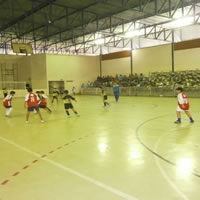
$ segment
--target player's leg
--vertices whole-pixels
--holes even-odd
[[[54,103],[55,97],[54,95],[53,98],[51,102],[52,103]]]
[[[119,96],[119,95],[116,91],[114,94],[116,102],[118,102]]]
[[[45,121],[43,119],[40,111],[39,108],[37,108],[35,109],[42,123],[43,122]]]
[[[181,122],[181,112],[180,111],[176,111],[177,119],[175,122],[176,124],[180,124]]]
[[[5,115],[7,118],[8,116],[8,112],[9,108],[6,108]]]
[[[50,108],[46,107],[44,108],[47,112],[52,113],[52,110]]]
[[[107,107],[105,106],[110,106],[110,105],[107,100],[104,101],[104,106]]]
[[[119,99],[119,93],[117,92],[116,99],[117,103]]]
[[[58,97],[56,97],[57,105],[58,103]]]
[[[74,113],[78,116],[79,116],[78,112],[73,108],[71,108]]]
[[[26,118],[26,122],[27,124],[30,116],[30,112],[31,111],[27,110]]]
[[[69,104],[66,104],[65,102],[64,107],[64,108],[66,112],[68,118],[70,118],[69,108]]]
[[[6,110],[6,116],[9,117],[13,109],[12,107],[8,108]]]
[[[189,118],[191,123],[195,122],[194,121],[190,112],[189,111],[185,111],[185,113],[188,117]]]
[[[69,109],[68,108],[64,109],[66,110],[67,117],[70,118],[71,117],[69,111]]]

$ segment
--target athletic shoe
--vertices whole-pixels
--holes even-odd
[[[177,120],[173,123],[177,124],[181,124],[181,122]]]
[[[25,121],[26,124],[30,123],[28,122],[30,121]]]
[[[194,123],[194,120],[190,120],[190,123]]]
[[[41,123],[45,123],[45,121],[43,120],[41,120]]]
[[[69,115],[67,115],[67,118],[71,118],[71,116]]]

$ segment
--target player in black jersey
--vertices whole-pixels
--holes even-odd
[[[102,94],[104,107],[110,106],[110,104],[108,102],[108,97],[105,91],[102,89]]]
[[[64,107],[66,111],[67,117],[70,117],[69,109],[71,109],[77,116],[78,118],[79,116],[78,112],[74,109],[74,108],[72,104],[72,100],[75,101],[76,101],[76,99],[70,95],[69,96],[69,91],[67,90],[65,90],[64,93],[65,96],[63,97],[64,103]]]

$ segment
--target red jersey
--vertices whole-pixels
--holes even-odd
[[[26,95],[25,100],[27,103],[28,107],[38,107],[38,101],[39,99],[37,95],[33,93],[30,93]]]
[[[7,95],[3,101],[3,105],[6,107],[11,107],[12,106],[11,101],[12,103],[12,96],[11,95]]]
[[[42,95],[40,101],[39,105],[46,106],[47,104],[46,98],[47,99],[46,95]]]
[[[185,93],[182,93],[178,94],[177,98],[178,96],[178,103],[179,107],[183,110],[189,110],[190,106],[188,98],[186,94]]]

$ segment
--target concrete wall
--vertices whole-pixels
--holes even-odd
[[[129,75],[130,73],[130,65],[131,61],[129,57],[125,58],[122,58],[118,59],[108,60],[102,61],[102,74],[103,76],[110,75],[114,75],[118,74]]]
[[[200,70],[200,48],[194,48],[196,49],[192,49],[177,51],[175,53],[175,67],[176,71],[187,70],[196,70],[196,69]]]
[[[46,55],[44,54],[40,54],[42,55],[33,55],[30,57],[30,61],[31,79],[32,87],[35,88],[40,88],[47,89],[47,72],[46,67],[47,69],[46,60]],[[56,74],[56,69],[55,72]]]
[[[151,47],[143,49],[140,49],[133,51],[133,72],[136,73],[143,73],[147,75],[151,72],[159,72],[163,71],[164,72],[171,71],[171,45],[163,45],[161,46]],[[191,49],[185,50],[175,51],[175,71],[190,70],[200,69],[200,48],[195,48],[197,49]],[[130,74],[130,58],[123,58],[121,59],[117,59],[105,61],[102,62],[102,65],[103,75]]]
[[[146,75],[147,75],[151,72],[157,72],[166,71],[170,71],[171,69],[171,47],[170,45],[166,45],[164,46],[160,46],[142,49],[137,50],[133,52],[133,72],[136,73],[143,73]]]
[[[77,56],[69,55],[71,56],[57,55],[46,55],[47,76],[47,81],[64,81],[65,83],[65,89],[69,89],[70,91],[73,86],[75,86],[79,90],[82,83],[86,83],[89,81],[94,81],[99,74],[99,58],[98,56],[92,57],[94,56]],[[66,82],[68,81],[74,81],[72,82]]]
[[[19,81],[23,81],[29,83],[31,83],[31,60],[29,56],[23,56],[18,63],[18,79]]]

